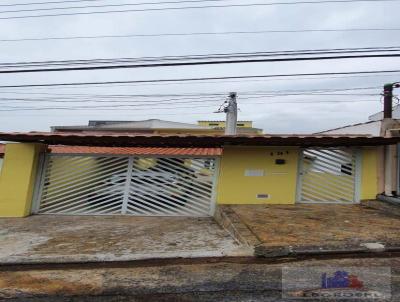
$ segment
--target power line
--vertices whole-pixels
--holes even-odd
[[[0,100],[16,101],[37,102],[84,102],[88,101],[101,102],[137,102],[132,99],[133,96],[129,94],[121,95],[112,95],[106,94],[102,95],[80,94],[36,93],[42,97],[36,98],[28,97],[30,98],[0,97]],[[279,92],[274,92],[262,94],[262,96],[291,96],[295,95],[326,96],[377,96],[377,93],[335,93],[315,92],[285,93],[285,91],[281,91]],[[191,100],[203,102],[204,100],[204,95],[199,97],[183,97],[164,100],[145,100],[146,104],[154,102],[155,103],[168,101],[185,100]],[[209,101],[220,101],[222,96],[219,94],[214,96],[205,96],[208,98],[214,98]],[[17,94],[15,95],[26,94],[30,95],[33,93],[9,92],[5,92],[8,94]],[[44,97],[41,95],[50,95],[50,97]],[[253,97],[246,97],[240,99],[248,99]],[[143,100],[139,101],[143,103]]]
[[[185,113],[185,116],[200,116],[204,115],[217,114],[209,111],[206,112],[204,111],[200,111],[199,112],[195,111],[197,112],[191,112]],[[81,110],[81,112],[77,111],[78,112],[74,112],[74,115],[86,115],[90,114],[90,116],[101,114],[102,115],[106,113],[100,111],[98,112],[90,110],[92,111],[88,114],[85,110]],[[177,113],[171,113],[167,112],[167,113],[163,112],[165,113],[151,113],[151,117],[158,116],[181,116],[182,114],[181,112]],[[42,114],[33,114],[34,112],[30,111],[30,114],[24,114],[24,112],[19,113],[19,116],[32,116],[36,117],[41,116],[48,117],[48,113]],[[129,116],[130,118],[135,117],[143,117],[143,113],[139,113],[139,115],[135,115],[133,112],[129,112]],[[52,115],[56,115],[65,114],[65,113],[61,111],[59,112],[52,112]],[[111,108],[108,110],[113,111],[119,111],[124,112],[127,110],[125,109],[118,109],[114,110]]]
[[[170,104],[184,104],[201,103],[214,102],[212,103],[220,102],[222,99],[219,95],[218,98],[205,97],[199,98],[190,98],[151,100],[142,100],[126,99],[126,97],[107,99],[107,96],[100,96],[94,97],[87,96],[82,98],[70,97],[55,97],[48,98],[44,97],[40,98],[26,98],[4,97],[0,97],[0,103],[4,104],[20,102],[25,103],[71,103],[75,104],[90,103],[96,104],[97,103],[107,103],[115,105],[119,105],[121,103],[127,103],[137,107],[150,106],[148,105],[154,106]],[[267,94],[244,97],[240,99],[243,100],[258,99],[268,97],[268,98],[277,97],[306,96],[380,96],[375,93],[332,93],[306,93],[289,93]]]
[[[192,98],[172,99],[150,100],[136,100],[128,99],[130,100],[122,99],[124,100],[116,99],[108,100],[100,98],[84,98],[80,99],[62,98],[53,99],[47,98],[20,98],[4,97],[0,97],[0,101],[4,101],[5,103],[14,102],[24,102],[45,103],[88,103],[86,102],[95,103],[111,103],[114,105],[118,105],[118,103],[125,103],[134,104],[131,106],[153,106],[171,104],[187,104],[192,103],[217,102],[221,102],[221,97],[217,98],[205,97],[201,98]]]
[[[64,1],[54,1],[36,2],[21,3],[7,4],[0,4],[0,7],[4,7],[23,6],[38,5],[55,4],[72,3],[91,2],[106,1],[104,0],[66,0]]]
[[[184,82],[175,82],[167,83],[169,82],[154,83],[132,84],[128,83],[124,84],[95,85],[89,86],[91,88],[95,87],[96,88],[108,89],[118,87],[128,88],[133,87],[139,86],[144,87],[142,86],[175,85],[186,85],[209,84],[232,83],[255,82],[259,82],[264,83],[264,82],[287,81],[289,78],[279,77],[278,78],[260,79],[227,80],[204,81]],[[392,74],[373,74],[371,75],[360,75],[338,76],[324,76],[323,78],[317,77],[298,77],[295,81],[301,81],[334,79],[351,79],[355,78],[388,77],[392,77]],[[52,87],[30,87],[39,90],[46,89],[45,91],[58,89],[61,87],[56,86]],[[65,86],[61,89],[80,89],[84,86]],[[25,87],[18,87],[23,89]],[[386,79],[382,81],[387,81]],[[1,86],[0,89],[1,92]]]
[[[105,94],[107,95],[89,94],[71,94],[49,93],[35,93],[40,95],[63,96],[58,99],[73,99],[78,97],[105,98],[120,98],[118,97],[127,98],[149,98],[172,97],[176,97],[165,101],[180,100],[197,100],[207,98],[216,98],[220,99],[227,94],[223,92],[210,92],[208,93],[185,93],[177,94],[178,93],[171,94],[123,94],[113,95]],[[349,94],[339,94],[337,93],[333,94],[333,92],[353,91],[364,90],[379,89],[379,86],[372,86],[367,87],[360,87],[338,88],[321,88],[317,89],[295,90],[291,89],[281,90],[275,90],[241,91],[240,94],[240,99],[250,99],[252,95],[258,96],[274,96],[297,95],[328,95],[332,93],[331,95],[380,95],[378,94],[355,93]],[[14,98],[6,98],[9,100],[19,100]],[[32,94],[30,93],[21,93],[17,92],[16,94]],[[41,100],[36,98],[28,98],[34,100]],[[47,101],[52,100],[51,96]],[[156,100],[153,102],[158,102],[161,100]],[[154,101],[146,101],[146,103],[152,102]],[[14,92],[5,92],[9,94]],[[25,100],[25,98],[20,100]]]
[[[227,53],[214,53],[189,55],[148,57],[131,57],[115,58],[77,59],[73,60],[43,61],[7,62],[0,63],[0,68],[9,68],[16,67],[20,68],[29,67],[43,67],[68,65],[66,66],[77,65],[104,64],[156,62],[166,62],[189,60],[231,59],[238,58],[263,57],[290,56],[315,55],[336,54],[362,53],[393,52],[400,52],[400,46],[387,46],[385,47],[374,47],[352,48],[311,49],[270,51],[245,52]]]
[[[83,64],[106,63],[129,62],[169,61],[198,59],[231,58],[258,56],[273,56],[294,55],[317,54],[348,53],[371,52],[383,52],[400,51],[400,46],[380,46],[376,47],[341,48],[311,49],[289,50],[265,51],[241,52],[221,53],[191,54],[188,55],[162,56],[132,57],[112,58],[78,59],[68,60],[29,61],[17,62],[6,62],[0,63],[1,66],[8,66],[39,65],[49,65],[54,64],[58,65],[65,64]]]
[[[31,12],[42,11],[64,10],[77,9],[97,8],[116,7],[136,6],[149,5],[162,5],[171,4],[192,3],[217,2],[230,1],[228,0],[181,0],[177,1],[152,2],[130,3],[111,4],[97,5],[74,6],[64,7],[38,8],[24,9],[4,11],[0,11],[0,14],[9,13]],[[332,0],[328,1],[310,1],[286,2],[267,3],[257,4],[253,5],[282,5],[305,4],[309,4],[332,3],[357,2],[373,2],[378,0],[353,0],[351,1],[347,0],[345,1]],[[229,4],[224,7],[230,6]],[[395,0],[388,0],[393,1]]]
[[[157,63],[127,64],[114,65],[92,66],[61,67],[53,68],[22,69],[0,70],[1,74],[19,73],[53,72],[72,71],[104,70],[113,69],[142,68],[171,67],[182,66],[216,65],[225,64],[255,63],[280,62],[306,61],[327,60],[351,59],[360,58],[379,58],[400,57],[400,54],[361,54],[359,55],[345,55],[323,56],[300,57],[290,58],[271,58],[249,59],[226,60],[204,61],[182,62]]]
[[[5,7],[24,6],[40,5],[55,4],[73,3],[92,2],[101,2],[106,0],[65,0],[63,1],[54,1],[34,2],[22,3],[4,4],[0,4],[0,7]],[[152,4],[167,4],[170,2],[152,2],[154,3],[149,3]],[[176,1],[172,3],[179,3],[186,2],[188,1]],[[318,0],[313,2],[318,3]],[[141,3],[144,4],[150,4],[148,3]],[[306,2],[312,2],[310,1],[304,1]],[[345,2],[349,2],[351,1],[347,1]],[[288,3],[286,4],[290,4],[292,3]],[[304,2],[303,1],[299,1],[302,2]]]
[[[56,110],[65,110],[69,111],[90,109],[91,110],[95,109],[98,110],[115,110],[119,108],[136,108],[133,110],[142,110],[149,111],[149,108],[138,108],[134,105],[116,104],[114,105],[89,106],[69,107],[28,107],[2,106],[0,111],[4,112],[9,111],[33,111]],[[310,100],[302,101],[279,101],[264,103],[245,103],[240,105],[264,104],[264,105],[285,103],[288,104],[322,104],[343,103],[366,102],[379,102],[379,100],[354,99],[350,100],[343,100],[321,101],[308,101]],[[193,105],[189,107],[187,106],[173,106],[154,108],[160,110],[173,110],[180,109],[203,108],[207,108],[214,105]]]
[[[214,106],[220,101],[224,93],[216,92],[208,93],[163,94],[111,95],[99,95],[77,94],[68,95],[54,100],[51,97],[42,99],[38,98],[17,98],[1,97],[0,100],[2,107],[1,111],[36,111],[59,110],[85,110],[89,109],[94,110],[122,110],[120,108],[150,111],[149,108],[156,110],[173,110],[199,108]],[[303,95],[320,96],[379,96],[379,93],[374,94],[368,93],[337,93],[339,92],[376,89],[380,87],[374,87],[324,88],[317,89],[297,90],[249,91],[240,92],[242,102],[241,105],[261,104],[265,105],[283,103],[299,104],[306,103],[326,103],[367,102],[378,102],[380,99],[372,99],[328,100],[309,100],[302,101],[296,100],[287,100],[271,101],[270,97],[286,97]],[[97,98],[112,96],[120,97],[131,96],[147,97],[154,96],[160,97],[171,96],[181,96],[185,98],[178,98],[146,101],[140,100],[103,100]],[[15,106],[15,101],[31,102],[30,101],[36,102],[77,103],[78,106],[68,104],[61,106],[31,107],[19,106]],[[251,99],[264,99],[268,101],[254,103]],[[9,106],[6,102],[12,101],[13,105]],[[75,99],[81,96],[87,99]],[[98,104],[101,103],[110,103],[110,105],[106,104]],[[167,105],[169,107],[161,107]]]
[[[90,105],[75,107],[25,107],[5,106],[3,105],[0,111],[18,111],[20,110],[25,111],[29,111],[31,110],[35,111],[50,110],[76,110],[89,109],[94,110],[92,109],[100,110],[104,109],[127,108],[135,108],[135,110],[142,110],[149,111],[149,108],[136,108],[136,105],[122,104],[114,104],[112,105],[100,105],[102,106],[96,105],[97,106]],[[208,107],[216,105],[193,105],[189,107],[187,106],[177,106],[159,107],[153,109],[162,110],[174,110],[179,109],[202,108]],[[1,110],[4,108],[6,108],[5,110]]]
[[[344,75],[356,75],[375,74],[382,73],[387,74],[400,73],[400,70],[382,70],[378,71],[364,71],[342,72],[307,73],[282,74],[260,75],[236,76],[210,77],[190,78],[164,79],[143,80],[121,81],[112,81],[90,82],[57,83],[45,84],[33,84],[11,85],[0,85],[0,88],[22,88],[43,87],[78,86],[102,85],[125,84],[133,84],[156,83],[186,82],[193,81],[223,80],[230,79],[251,79],[270,78],[293,77],[316,76]]]
[[[95,94],[76,94],[54,93],[35,93],[38,95],[67,96],[67,98],[86,97],[98,98],[107,97],[114,98],[112,97],[133,98],[149,98],[172,97],[178,97],[180,98],[169,99],[166,101],[188,99],[215,98],[221,98],[227,94],[223,92],[209,92],[207,93],[202,93],[160,94],[110,94],[101,95]],[[299,90],[288,89],[284,90],[271,90],[245,91],[241,91],[240,94],[246,96],[239,99],[245,99],[250,98],[249,95],[266,96],[276,95],[280,96],[284,94],[289,95],[294,93],[299,94],[316,94],[320,93],[321,95],[334,92],[365,90],[377,89],[381,87],[378,86],[370,86],[366,87],[360,87],[338,88],[326,88]],[[376,94],[372,94],[358,93],[358,95],[378,95]],[[24,93],[18,92],[14,92],[17,94],[32,94],[29,92]],[[340,95],[356,95],[357,94],[341,94]],[[9,91],[5,94],[14,93]],[[339,95],[339,94],[335,93],[335,95]],[[145,102],[151,102],[150,100]],[[160,101],[158,100],[154,102]]]
[[[244,92],[240,92],[240,95],[244,95],[253,94],[251,95],[260,94],[281,93],[288,93],[315,92],[334,92],[343,91],[364,90],[379,89],[382,87],[378,86],[370,86],[368,87],[361,87],[341,88],[331,88],[327,89],[323,88],[319,89],[296,90],[288,90],[268,91],[256,91]]]
[[[321,1],[307,1],[285,2],[263,3],[241,4],[217,5],[192,6],[176,7],[153,8],[121,10],[103,11],[80,12],[66,13],[48,14],[30,15],[16,16],[0,17],[0,20],[16,19],[35,18],[47,17],[66,16],[85,15],[102,14],[117,13],[140,12],[155,12],[159,11],[180,10],[203,9],[212,8],[223,8],[256,7],[278,5],[287,5],[310,4],[316,4],[339,3],[374,2],[396,2],[400,0],[323,0]]]
[[[7,13],[32,12],[41,11],[63,10],[74,9],[98,8],[113,7],[136,6],[149,5],[160,5],[171,4],[192,3],[215,2],[219,2],[230,1],[228,0],[180,0],[178,1],[153,2],[128,3],[113,4],[95,5],[76,6],[64,7],[39,8],[25,9],[14,10],[4,11],[0,11],[0,14]]]
[[[214,32],[202,32],[180,33],[171,33],[149,34],[137,34],[115,35],[107,35],[85,36],[75,36],[53,37],[24,38],[14,39],[0,39],[0,42],[15,42],[38,41],[63,40],[95,39],[118,38],[139,38],[162,37],[198,36],[221,35],[243,35],[252,34],[256,35],[261,34],[292,33],[301,33],[332,32],[359,32],[382,31],[400,31],[400,28],[349,28],[347,29],[314,29],[292,30],[270,30],[248,31],[236,31]]]

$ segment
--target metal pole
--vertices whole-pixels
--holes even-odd
[[[392,84],[388,84],[384,85],[384,118],[392,118],[393,97],[393,88],[394,84],[390,83]]]
[[[383,134],[387,137],[391,136],[390,128],[393,126],[393,119],[392,121],[393,113],[393,89],[399,87],[399,83],[392,83],[384,85],[384,112],[382,124],[383,130],[386,132]],[[398,191],[393,189],[393,173],[396,168],[394,165],[394,147],[390,145],[385,146],[384,164],[385,165],[384,176],[384,192],[386,196],[393,196],[393,191]]]
[[[236,135],[237,131],[237,96],[236,92],[231,92],[229,95],[230,100],[228,105],[225,109],[226,115],[226,121],[225,134],[228,135]]]
[[[397,144],[397,182],[396,195],[399,196],[400,196],[400,144]]]

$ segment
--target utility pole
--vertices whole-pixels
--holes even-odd
[[[395,159],[396,158],[395,153],[396,146],[389,145],[384,147],[384,192],[386,196],[393,196],[393,191],[394,179],[397,179],[397,183],[398,183],[400,175],[399,171],[394,175],[396,165],[397,166],[398,168],[398,163],[396,164]],[[384,106],[383,119],[381,129],[381,135],[389,137],[393,134],[389,131],[393,126],[393,90],[400,87],[400,83],[390,83],[384,85],[384,90],[383,94],[384,98]],[[398,187],[396,191],[400,190]],[[399,160],[397,157],[397,161]]]
[[[226,135],[236,135],[237,133],[237,93],[232,91],[229,95],[229,100],[228,105],[223,109],[226,114],[225,136]]]
[[[383,94],[384,98],[384,118],[391,118],[393,117],[392,113],[393,107],[393,89],[396,88],[400,88],[400,83],[390,83],[384,85],[384,90]]]
[[[392,118],[393,99],[393,92],[394,84],[390,83],[391,84],[385,84],[384,87],[384,118]]]

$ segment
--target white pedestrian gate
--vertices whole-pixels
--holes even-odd
[[[360,174],[360,154],[356,149],[348,148],[329,148],[325,149],[319,148],[309,148],[301,151],[299,163],[298,183],[297,194],[297,201],[301,203],[352,203],[359,202]]]
[[[216,168],[217,159],[212,158],[115,156],[70,155],[52,154],[45,157],[44,166],[33,212],[40,214],[100,215],[110,215],[121,214],[143,216],[207,216],[212,215],[214,208],[214,195]]]

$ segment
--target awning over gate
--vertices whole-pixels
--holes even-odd
[[[222,154],[222,148],[168,148],[146,147],[100,147],[78,146],[49,146],[51,153],[62,154],[101,154],[124,155],[166,155],[175,156],[179,155],[192,156],[218,156]]]
[[[97,154],[120,155],[158,155],[162,156],[166,155],[171,156],[220,156],[222,153],[222,148],[168,148],[146,147],[106,147],[84,146],[71,146],[53,145],[48,147],[48,152],[54,154]],[[4,154],[5,150],[4,145],[0,144],[0,157]]]

